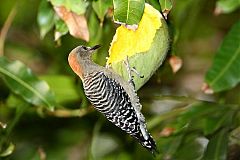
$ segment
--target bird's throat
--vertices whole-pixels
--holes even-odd
[[[70,53],[68,57],[68,61],[70,66],[75,73],[82,79],[83,79],[83,70],[82,66],[78,61],[77,54],[75,53]]]

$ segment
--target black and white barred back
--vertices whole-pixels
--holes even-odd
[[[148,139],[144,138],[143,134],[141,133],[139,120],[132,104],[129,96],[126,92],[122,86],[113,79],[108,77],[102,72],[94,72],[88,74],[84,76],[84,82],[83,84],[86,96],[97,110],[104,114],[108,120],[132,136],[138,139],[142,146],[150,150],[153,154],[156,150],[156,145],[150,134],[148,132]]]

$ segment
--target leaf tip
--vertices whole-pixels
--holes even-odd
[[[170,127],[167,127],[163,128],[164,129],[160,132],[160,136],[163,137],[167,137],[171,135],[172,135],[175,130],[175,128]]]
[[[214,13],[215,16],[217,16],[223,13],[223,11],[220,7],[216,6],[213,13]]]
[[[183,63],[181,58],[177,56],[174,55],[170,57],[169,62],[170,65],[172,69],[173,73],[174,73],[178,72],[181,68],[182,67],[182,63]]]
[[[202,87],[201,88],[202,91],[206,94],[213,94],[214,92],[212,88],[210,88],[210,87],[207,83],[203,83]]]
[[[8,125],[2,122],[0,122],[0,126],[2,129],[6,129],[7,126]]]

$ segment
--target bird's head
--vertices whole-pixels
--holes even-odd
[[[92,47],[80,46],[79,46],[73,49],[70,53],[68,57],[68,60],[69,64],[74,72],[82,78],[83,67],[82,69],[82,67],[84,63],[90,60],[91,60],[91,56],[94,51],[100,47],[100,45],[96,45]]]
[[[92,47],[83,46],[79,46],[72,50],[72,52],[76,53],[78,57],[82,59],[89,58],[90,58],[92,54],[96,49],[100,48],[100,45],[96,45]]]

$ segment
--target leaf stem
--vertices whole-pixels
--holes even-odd
[[[6,36],[11,25],[13,21],[13,20],[15,17],[17,11],[16,10],[16,6],[18,5],[15,5],[11,10],[7,18],[7,19],[4,24],[1,30],[0,35],[0,56],[3,56],[4,54],[4,45],[6,37]]]
[[[23,103],[16,108],[16,113],[13,120],[10,123],[6,128],[3,133],[3,135],[0,140],[0,152],[6,144],[8,144],[10,138],[10,134],[11,134],[13,129],[16,125],[23,114],[29,106],[29,104],[28,104],[24,102],[25,103]]]
[[[72,110],[74,109],[69,110],[71,109],[57,109],[54,111],[48,111],[47,114],[52,116],[65,118],[68,117],[82,117],[87,114],[93,111],[93,108],[92,110],[89,106],[89,108],[78,109]]]

